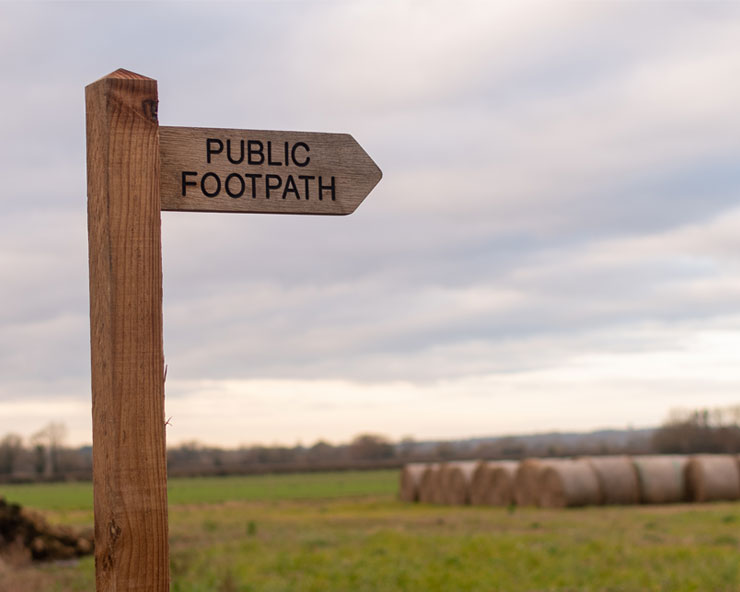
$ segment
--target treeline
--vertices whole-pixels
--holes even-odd
[[[697,453],[740,453],[740,405],[729,407],[683,411],[673,411],[670,417],[654,435],[652,441],[653,446],[657,452],[686,454]]]
[[[395,468],[410,462],[439,462],[475,458],[484,460],[521,459],[533,457],[559,457],[665,453],[740,453],[740,405],[731,407],[685,411],[673,411],[661,427],[655,430],[627,432],[597,432],[589,434],[551,434],[456,441],[418,442],[409,437],[396,443],[378,434],[360,434],[347,443],[334,444],[321,440],[310,446],[268,446],[256,445],[230,449],[206,445],[193,441],[167,449],[168,473],[173,476],[215,475],[383,468]],[[73,448],[65,446],[66,429],[63,424],[51,423],[27,440],[10,433],[0,440],[0,482],[47,480],[90,480],[92,473],[92,447]]]
[[[202,445],[198,442],[189,442],[167,450],[168,473],[173,476],[248,474],[272,472],[288,472],[400,467],[403,462],[399,456],[398,447],[388,439],[380,435],[364,434],[356,436],[350,443],[334,445],[322,440],[309,447],[299,445],[291,446],[265,446],[259,445],[229,449]]]
[[[66,447],[64,443],[67,432],[65,424],[52,422],[26,440],[17,434],[9,433],[0,440],[0,481],[17,481],[77,479],[90,479],[92,474],[92,450],[90,446],[75,448]]]

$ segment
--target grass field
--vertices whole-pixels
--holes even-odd
[[[397,473],[393,471],[172,480],[170,484],[170,531],[173,592],[300,591],[524,591],[740,591],[740,504],[724,504],[599,508],[560,510],[414,506],[396,502]],[[2,487],[0,495],[43,510],[51,521],[82,525],[92,524],[90,485],[57,484]],[[1,592],[93,591],[94,587],[93,560],[86,559],[77,563],[0,570]]]

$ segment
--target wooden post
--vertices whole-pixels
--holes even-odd
[[[90,290],[96,591],[169,591],[169,578],[163,361],[159,137],[157,115],[157,81],[120,69],[86,87],[88,187],[88,219]]]

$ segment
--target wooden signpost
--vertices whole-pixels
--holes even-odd
[[[159,127],[157,116],[158,97],[156,80],[120,69],[86,87],[91,348],[96,586],[97,592],[142,591],[160,592],[169,590],[169,570],[164,398],[164,373],[162,309],[161,210],[339,215],[352,213],[381,178],[381,171],[350,135],[342,134]]]

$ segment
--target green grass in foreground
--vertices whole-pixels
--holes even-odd
[[[740,590],[740,504],[725,504],[562,510],[438,507],[400,504],[394,500],[396,472],[384,472],[172,481],[170,492],[170,531],[173,592],[414,591],[599,591],[734,592]],[[74,565],[59,565],[0,572],[0,591],[71,591],[93,590],[93,561],[86,560]],[[92,520],[90,507],[74,503],[75,495],[44,485],[33,494],[45,499],[48,518],[73,524]],[[345,487],[343,494],[335,494],[331,487]],[[16,499],[17,490],[7,496]],[[68,505],[60,508],[60,498]]]
[[[201,478],[175,478],[168,481],[168,500],[170,505],[186,504],[215,503],[238,500],[267,500],[337,498],[374,495],[395,495],[398,481],[398,472],[394,470],[377,471],[358,471],[272,475],[239,476]],[[93,502],[92,484],[88,482],[78,483],[23,484],[0,485],[0,495],[10,501],[20,503],[25,506],[48,510],[92,510]]]

